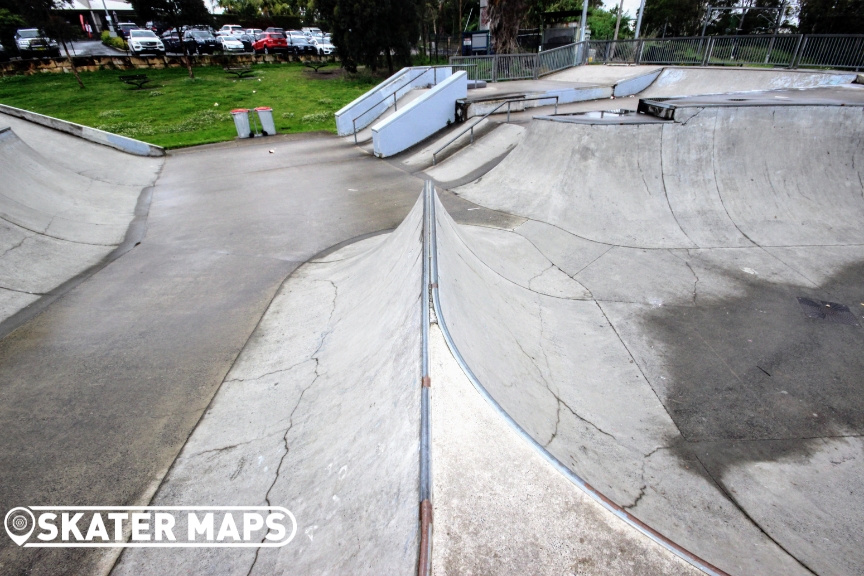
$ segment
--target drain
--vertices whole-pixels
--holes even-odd
[[[816,300],[808,298],[798,297],[797,299],[807,317],[826,320],[830,322],[855,326],[860,326],[857,319],[847,306],[837,303]]]

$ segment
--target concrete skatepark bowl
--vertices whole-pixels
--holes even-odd
[[[362,138],[310,135],[199,147],[156,158],[140,158],[0,114],[2,236],[0,354],[0,502],[4,511],[22,505],[285,506],[297,519],[296,537],[282,548],[20,548],[5,538],[0,545],[0,574],[417,574],[424,532],[421,523],[421,393],[427,349],[431,378],[432,574],[860,574],[864,569],[864,486],[862,318],[864,305],[864,90],[846,73],[606,67],[567,70],[559,81],[612,89],[646,73],[643,104],[660,115],[571,115],[614,105],[609,99],[577,103],[557,117],[544,107],[515,114],[512,125],[486,119],[473,146],[465,137],[433,168],[429,155],[460,130],[454,126],[385,161],[371,157]],[[423,318],[423,285],[433,292],[434,312]],[[618,99],[614,107],[634,111],[640,98]]]

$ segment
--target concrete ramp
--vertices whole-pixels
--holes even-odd
[[[652,84],[640,93],[640,97],[667,97],[785,89],[800,89],[849,84],[855,81],[856,74],[851,72],[825,72],[789,70],[771,70],[747,68],[717,68],[669,67],[664,69]]]
[[[678,121],[640,125],[579,124],[534,120],[521,144],[481,180],[454,190],[459,196],[482,206],[530,219],[512,231],[475,231],[456,225],[438,205],[439,290],[443,314],[464,359],[493,398],[543,450],[629,513],[705,561],[730,574],[846,574],[864,571],[860,532],[864,498],[854,479],[864,475],[864,394],[860,389],[864,268],[862,107],[763,106],[689,109]]]
[[[0,256],[0,319],[4,319],[101,261],[123,242],[143,189],[154,181],[163,160],[134,157],[17,119],[3,116],[0,122],[16,126],[0,129],[0,232],[3,252]],[[43,149],[47,156],[32,146]],[[108,169],[102,163],[114,165]],[[124,165],[129,172],[123,175]]]
[[[202,502],[245,505],[280,502],[296,516],[298,528],[295,540],[284,548],[198,549],[179,555],[169,549],[129,549],[114,570],[114,574],[174,574],[206,571],[211,574],[272,574],[287,570],[300,575],[325,571],[334,574],[416,574],[418,547],[421,345],[420,289],[422,254],[422,198],[394,233],[367,239],[306,263],[290,276],[274,299],[155,496],[152,505],[191,505]]]

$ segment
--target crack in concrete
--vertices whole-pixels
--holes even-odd
[[[299,407],[306,393],[318,380],[321,375],[319,372],[320,362],[318,356],[327,338],[332,331],[332,326],[330,329],[322,333],[320,339],[318,346],[310,356],[309,360],[315,360],[315,376],[312,380],[301,392],[296,403],[289,416],[289,424],[284,433],[283,440],[285,448],[277,466],[275,476],[273,481],[265,494],[265,500],[268,506],[271,506],[270,498],[270,494],[280,477],[283,464],[290,451],[290,447],[288,437],[294,423],[293,419],[295,413]],[[331,310],[325,325],[329,326],[336,308],[336,301],[338,297],[338,286],[330,279],[326,280],[333,288],[334,292],[331,304]],[[246,576],[251,576],[259,556],[260,548],[256,548],[254,559]]]
[[[694,284],[692,294],[693,307],[697,306],[697,293],[698,285],[700,280],[698,276],[693,268],[690,264],[688,260],[682,258],[672,250],[669,250],[669,253],[674,257],[682,261],[685,265],[690,271],[694,278]],[[687,249],[688,256],[690,256],[690,251],[691,250]]]

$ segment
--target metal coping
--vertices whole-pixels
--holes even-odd
[[[418,566],[418,576],[427,576],[431,575],[432,530],[431,449],[430,403],[429,392],[431,381],[429,373],[430,276],[430,245],[432,184],[428,179],[424,184],[423,194],[422,243],[422,255],[423,259],[421,297],[421,346],[422,350],[421,403],[419,494],[420,505],[419,512],[420,534]]]
[[[551,115],[533,116],[534,120],[550,121],[575,124],[596,125],[631,125],[664,123],[668,121],[667,119],[644,113],[639,113],[632,111],[625,115],[617,114],[609,114],[607,118],[605,115],[600,117],[596,116],[600,111],[591,111],[591,112]],[[607,113],[610,111],[602,111]]]
[[[568,468],[542,446],[509,415],[484,387],[470,368],[456,346],[447,326],[445,318],[441,310],[438,282],[436,218],[435,214],[437,197],[432,186],[432,200],[428,205],[431,212],[430,224],[431,230],[430,236],[432,297],[437,321],[450,351],[465,374],[479,393],[516,433],[532,447],[538,454],[590,497],[623,521],[664,548],[703,572],[712,576],[731,576],[727,573],[716,567],[669,539],[640,520],[597,490]]]
[[[647,115],[665,119],[673,119],[675,109],[694,108],[760,107],[864,107],[864,100],[846,99],[841,97],[831,98],[820,97],[812,98],[806,98],[793,93],[788,96],[782,96],[768,92],[760,92],[749,94],[726,94],[706,96],[698,96],[674,98],[652,98],[640,99],[637,108],[637,112]]]

